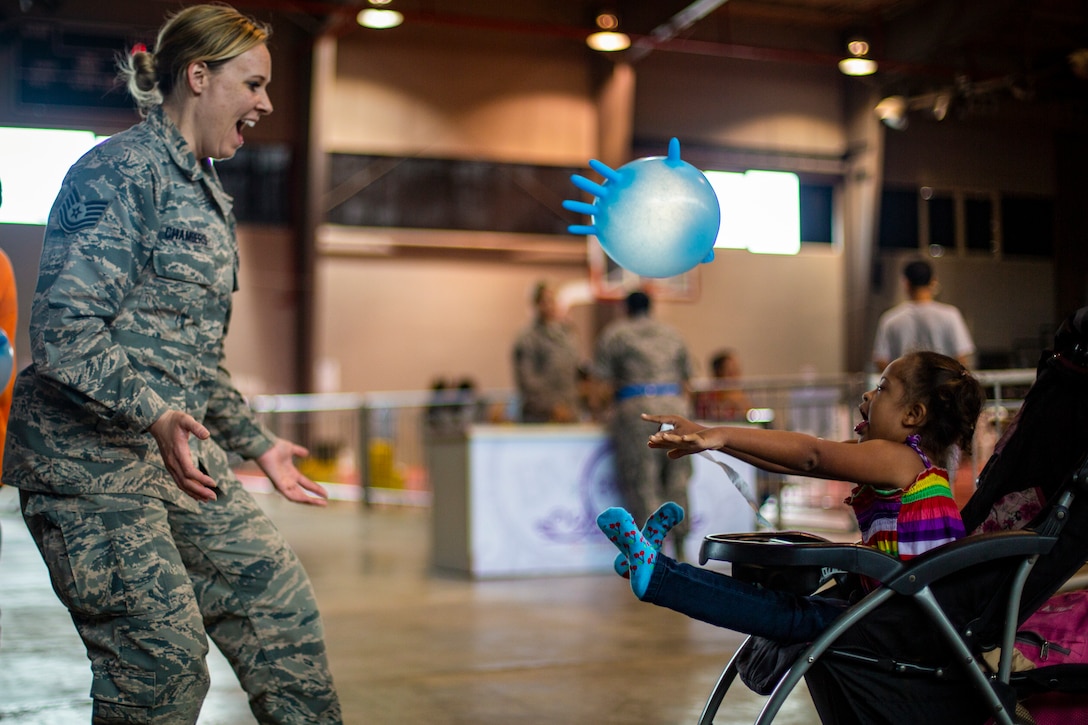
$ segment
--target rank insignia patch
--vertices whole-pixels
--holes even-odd
[[[61,203],[59,211],[59,223],[62,230],[66,233],[71,233],[95,226],[104,214],[110,202],[109,200],[101,200],[85,201],[80,195],[78,190],[72,189]]]

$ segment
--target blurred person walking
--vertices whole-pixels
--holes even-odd
[[[955,306],[935,301],[938,288],[931,264],[921,259],[907,264],[902,271],[907,299],[884,313],[879,319],[872,354],[875,369],[882,372],[891,361],[908,353],[922,350],[933,351],[952,357],[967,367],[975,350],[973,340],[961,313]]]
[[[634,291],[625,300],[626,317],[613,322],[604,328],[597,343],[594,362],[594,376],[611,385],[614,397],[607,424],[616,462],[617,483],[625,507],[643,521],[668,500],[687,510],[687,488],[693,466],[688,458],[670,459],[663,451],[650,449],[647,445],[648,437],[657,430],[657,425],[640,419],[640,414],[688,416],[691,369],[688,348],[677,330],[651,316],[652,300],[644,291]],[[677,556],[681,559],[688,521],[681,521],[673,530],[673,540]]]

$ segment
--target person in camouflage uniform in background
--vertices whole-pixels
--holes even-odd
[[[69,172],[50,213],[30,319],[32,364],[17,377],[7,441],[5,481],[19,488],[23,516],[49,569],[55,592],[69,610],[92,664],[93,723],[194,723],[208,688],[208,634],[231,662],[260,723],[340,723],[340,708],[327,662],[323,631],[311,585],[296,555],[229,468],[227,451],[256,461],[282,495],[295,502],[325,505],[327,493],[300,473],[293,462],[308,451],[260,426],[223,367],[223,345],[237,279],[238,251],[230,197],[224,193],[210,160],[230,158],[243,143],[242,131],[273,110],[266,90],[271,73],[267,28],[223,5],[192,6],[171,17],[160,31],[155,52],[135,51],[120,66],[145,120],[89,151]]]
[[[645,293],[637,290],[626,297],[626,318],[614,321],[605,327],[597,342],[594,364],[594,376],[613,385],[614,403],[607,423],[616,463],[617,484],[624,506],[638,522],[645,522],[657,508],[668,500],[688,510],[687,489],[693,466],[688,458],[671,459],[662,451],[649,449],[646,441],[659,427],[640,418],[641,413],[688,415],[688,382],[691,376],[690,360],[685,342],[674,328],[651,317],[651,298]],[[687,520],[676,523],[671,536],[677,557],[682,560],[684,539],[689,527]]]
[[[533,298],[535,313],[534,321],[520,332],[515,342],[513,353],[514,376],[521,403],[521,421],[528,423],[573,422],[578,420],[580,411],[578,383],[579,356],[576,339],[570,326],[560,319],[555,290],[547,282],[540,282],[535,286]]]

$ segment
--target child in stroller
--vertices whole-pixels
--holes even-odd
[[[980,384],[957,360],[937,353],[921,351],[903,356],[889,364],[875,389],[865,393],[859,408],[862,419],[855,428],[858,441],[835,442],[787,431],[725,427],[705,428],[678,416],[642,416],[647,420],[673,427],[650,436],[649,446],[666,450],[674,458],[714,448],[770,471],[856,482],[849,501],[858,518],[864,544],[906,560],[964,535],[963,523],[951,493],[947,470],[953,465],[957,450],[969,447],[984,398]],[[849,602],[813,595],[805,596],[759,587],[713,571],[676,561],[658,552],[661,535],[647,537],[623,508],[609,508],[598,517],[598,525],[627,559],[631,587],[638,598],[715,625],[785,643],[811,641],[842,613]],[[651,528],[658,528],[671,517],[652,517]]]
[[[771,639],[751,636],[728,664],[708,700],[699,724],[710,724],[737,673],[755,691],[771,696],[757,722],[771,722],[791,690],[804,678],[822,722],[843,725],[912,722],[957,725],[995,720],[1010,724],[1014,703],[1016,723],[1074,723],[1088,711],[1088,690],[1088,665],[1062,662],[1008,675],[1017,627],[1052,597],[1088,560],[1088,306],[1070,315],[1058,330],[1052,349],[1042,351],[1036,380],[978,478],[976,491],[961,512],[967,536],[906,563],[867,546],[835,544],[794,531],[797,546],[767,541],[790,538],[789,533],[712,535],[705,538],[699,560],[732,561],[734,577],[740,568],[749,580],[801,594],[811,592],[814,575],[830,568],[855,573],[834,588],[854,603],[810,644],[778,645]],[[981,665],[981,655],[1000,646],[1001,664],[996,673]],[[882,585],[858,598],[857,576]]]

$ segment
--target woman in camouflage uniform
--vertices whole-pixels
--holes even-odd
[[[519,333],[513,348],[513,368],[515,381],[521,404],[521,423],[563,423],[576,422],[580,416],[578,380],[580,358],[575,333],[567,321],[562,319],[554,287],[546,282],[540,282],[534,287],[533,300],[535,310],[534,321]]]
[[[154,53],[136,52],[122,62],[122,72],[145,120],[90,151],[69,170],[50,215],[31,314],[32,364],[18,376],[7,441],[6,482],[20,488],[23,515],[49,569],[55,591],[69,610],[91,660],[94,723],[195,723],[209,683],[205,659],[209,634],[232,664],[261,723],[339,723],[340,709],[327,664],[322,627],[310,583],[295,554],[229,469],[227,451],[257,462],[281,494],[297,503],[325,504],[326,492],[301,474],[292,461],[307,450],[277,437],[257,422],[223,367],[223,344],[237,278],[238,251],[230,197],[224,193],[210,160],[231,158],[243,142],[243,132],[273,110],[266,90],[271,77],[268,29],[222,4],[183,9],[162,26]]]

